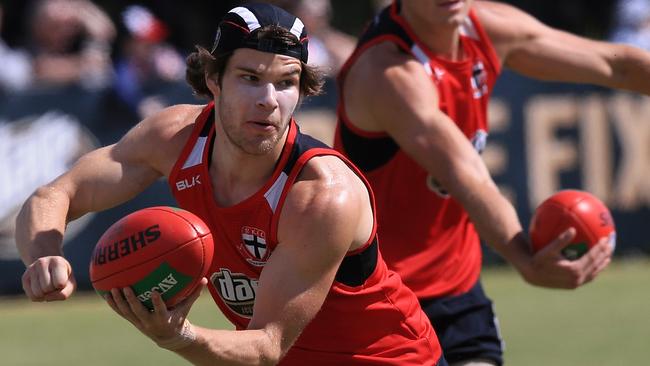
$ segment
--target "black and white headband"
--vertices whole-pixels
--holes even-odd
[[[266,3],[251,3],[231,9],[220,21],[211,54],[217,55],[232,51],[239,48],[249,48],[265,52],[291,56],[307,64],[308,56],[308,38],[306,29],[300,19],[280,8]],[[266,39],[259,40],[254,36],[256,31],[268,25],[274,25],[284,28],[298,38],[298,44],[290,47],[283,42]]]

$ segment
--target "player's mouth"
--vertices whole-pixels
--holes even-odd
[[[247,125],[256,130],[261,131],[271,131],[275,129],[276,129],[276,125],[274,123],[264,120],[249,120],[251,121],[247,121]]]
[[[442,8],[448,11],[455,11],[459,10],[463,7],[464,3],[464,1],[460,0],[451,0],[447,1],[439,2],[438,7]]]

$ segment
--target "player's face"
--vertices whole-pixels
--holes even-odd
[[[292,115],[298,103],[300,95],[299,85],[301,69],[300,61],[292,57],[243,48],[235,51],[229,61],[224,73],[221,86],[211,83],[216,90],[212,90],[216,100],[218,117],[225,134],[231,143],[247,154],[260,155],[265,154],[274,149],[285,135]]]
[[[453,25],[459,25],[468,14],[473,0],[408,0],[401,3],[405,10],[414,15],[430,25],[436,26]]]

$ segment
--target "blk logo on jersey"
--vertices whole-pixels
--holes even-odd
[[[271,252],[267,248],[266,235],[263,230],[243,225],[241,235],[242,240],[239,246],[240,251],[248,263],[257,266],[261,266],[265,265]]]
[[[210,277],[210,282],[214,287],[219,296],[227,307],[234,313],[244,318],[252,318],[258,280],[252,279],[241,273],[232,273],[228,268],[221,268],[218,272],[213,273]]]
[[[479,99],[488,93],[487,77],[487,73],[483,64],[480,60],[473,66],[472,71],[471,84],[473,91],[473,99]]]
[[[191,178],[184,179],[176,182],[176,187],[178,191],[181,191],[198,185],[202,185],[200,180],[201,176],[197,175]]]

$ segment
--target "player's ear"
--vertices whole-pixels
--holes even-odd
[[[215,98],[219,96],[220,94],[220,88],[219,75],[217,74],[212,74],[210,76],[207,72],[205,75],[205,82],[207,87]]]

